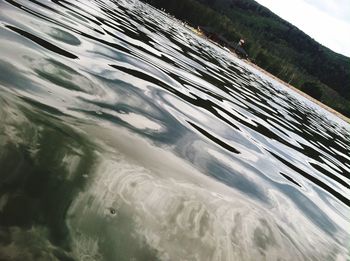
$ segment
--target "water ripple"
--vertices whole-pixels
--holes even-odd
[[[0,0],[0,255],[0,259],[34,260],[40,258],[44,260],[257,260],[349,260],[350,224],[350,126],[321,108],[220,48],[199,37],[177,20],[137,0],[102,1],[34,0]]]

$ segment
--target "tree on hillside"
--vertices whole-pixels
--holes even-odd
[[[320,100],[322,96],[322,87],[316,82],[306,82],[301,86],[301,90],[309,95],[314,98],[318,100]]]
[[[253,0],[178,0],[174,1],[164,0],[143,0],[159,8],[164,8],[178,18],[187,22],[194,27],[201,26],[211,27],[217,35],[223,36],[234,44],[243,37],[246,42],[245,48],[250,59],[258,65],[279,78],[299,88],[303,85],[304,91],[313,97],[319,99],[328,87],[335,91],[330,94],[332,99],[324,99],[325,104],[340,109],[350,117],[350,84],[350,58],[336,53],[321,45],[296,27],[277,16],[270,11]]]

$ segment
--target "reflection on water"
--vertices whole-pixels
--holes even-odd
[[[228,53],[196,36],[173,19],[136,0],[110,1],[82,1],[0,0],[0,260],[345,260],[349,259],[350,225],[350,126],[307,100],[245,64]]]

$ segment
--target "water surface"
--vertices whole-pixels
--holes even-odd
[[[344,122],[218,47],[198,37],[176,20],[136,0],[120,1],[0,0],[0,260],[349,260],[350,234],[350,125]]]

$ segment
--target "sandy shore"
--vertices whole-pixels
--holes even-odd
[[[326,105],[318,100],[317,100],[304,92],[284,81],[270,73],[266,71],[257,65],[247,60],[244,60],[245,62],[256,69],[272,78],[287,87],[298,93],[309,100],[318,105],[324,109],[338,117],[344,121],[348,123],[350,123],[350,118],[349,118],[337,111]],[[219,45],[207,38],[202,34],[197,33],[197,34],[216,45]],[[239,56],[232,52],[231,53],[238,58],[238,57]],[[196,31],[196,29],[195,29],[191,31]]]
[[[244,61],[247,63],[251,66],[265,74],[282,84],[298,93],[304,97],[308,99],[321,107],[331,113],[345,121],[345,122],[350,123],[350,118],[349,118],[335,110],[319,101],[309,95],[305,93],[293,86],[287,83],[268,72],[263,69],[255,64],[249,61]]]
[[[247,60],[243,60],[251,66],[265,74],[282,84],[298,93],[321,107],[331,113],[345,121],[345,122],[350,123],[350,118],[349,118],[335,110],[319,101],[295,87],[285,82],[277,77],[266,71],[257,65]],[[196,29],[191,27],[187,25],[188,28],[199,36],[203,38],[216,45],[221,46],[209,39],[204,35]],[[238,57],[235,53],[231,52],[231,54],[237,57]]]

